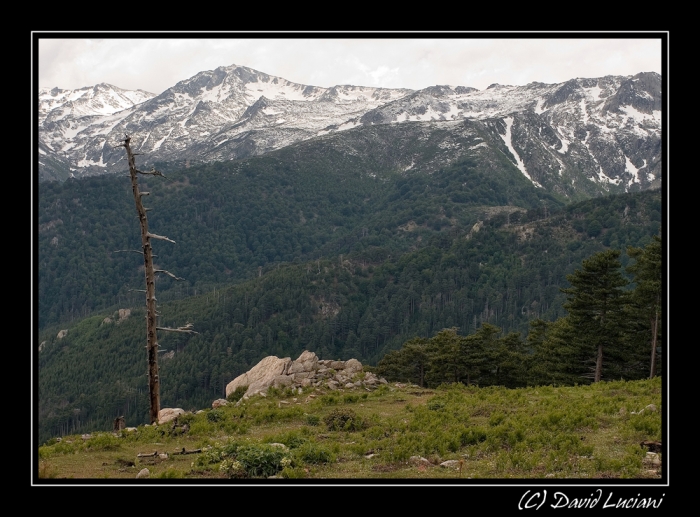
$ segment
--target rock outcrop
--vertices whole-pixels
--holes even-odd
[[[181,408],[164,408],[159,411],[158,416],[158,424],[163,424],[173,420],[179,415],[186,412]]]
[[[249,371],[237,377],[226,386],[226,393],[227,397],[239,387],[248,386],[244,399],[256,394],[265,394],[269,387],[290,387],[299,388],[325,385],[332,389],[345,388],[350,389],[363,387],[370,389],[380,384],[387,384],[386,380],[368,372],[363,372],[363,366],[357,359],[350,359],[346,361],[319,360],[314,352],[304,351],[294,362],[289,357],[281,359],[274,356],[269,356],[263,359]]]

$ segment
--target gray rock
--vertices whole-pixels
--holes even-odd
[[[351,376],[355,373],[361,372],[363,368],[361,363],[356,359],[350,359],[345,362],[345,366],[344,370],[347,375]]]
[[[149,469],[145,468],[143,468],[136,476],[137,479],[142,478],[148,478],[150,477],[150,473]]]
[[[293,384],[293,380],[291,376],[285,375],[279,375],[277,376],[276,376],[273,382],[273,386],[275,387],[279,387],[290,386]]]
[[[428,466],[432,466],[432,464],[425,458],[418,456],[411,456],[408,460],[410,464],[419,466],[421,465]]]
[[[250,396],[261,392],[272,386],[277,376],[288,373],[286,372],[291,362],[291,358],[285,358],[281,359],[274,356],[268,356],[260,361],[257,365],[247,372],[238,376],[226,386],[226,395],[227,397],[240,386],[247,386],[246,396]]]
[[[315,372],[318,368],[318,358],[315,353],[311,352],[305,350],[299,357],[299,358],[292,363],[287,373],[289,374],[303,372]]]
[[[171,421],[181,414],[183,414],[186,412],[181,408],[164,408],[159,411],[158,416],[158,424],[163,424]]]

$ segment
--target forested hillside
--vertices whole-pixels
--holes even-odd
[[[413,338],[429,339],[445,328],[457,327],[461,336],[483,331],[485,323],[499,328],[498,339],[509,335],[525,348],[531,320],[553,321],[564,314],[566,276],[580,268],[583,260],[604,249],[620,250],[623,267],[630,263],[627,246],[645,247],[660,230],[661,193],[653,191],[594,199],[563,207],[552,197],[542,203],[531,186],[518,175],[489,176],[467,160],[446,168],[433,176],[356,177],[341,184],[338,177],[315,181],[293,168],[273,174],[278,163],[270,158],[257,161],[267,166],[266,173],[225,173],[232,164],[169,175],[173,181],[150,185],[153,227],[177,241],[176,245],[161,243],[155,250],[166,267],[189,279],[184,288],[166,279],[158,285],[163,327],[194,322],[199,335],[166,334],[160,337],[162,406],[204,407],[223,394],[224,385],[268,355],[297,357],[304,349],[316,352],[321,358],[357,358],[372,365]],[[119,303],[75,324],[47,324],[65,311],[49,312],[40,337],[40,418],[42,438],[79,429],[105,428],[113,417],[124,414],[128,422],[141,423],[148,413],[142,296],[127,293],[124,285]],[[133,248],[138,238],[125,187],[115,179],[99,178],[76,183],[82,193],[67,211],[65,229],[79,227],[89,234],[93,217],[77,217],[100,195],[116,211],[123,204],[125,216],[101,218],[101,233],[90,235],[89,242],[39,260],[55,261],[55,273],[76,270],[91,257],[101,258],[105,269],[84,283],[102,296],[93,306],[110,305],[112,278],[122,278],[139,288],[138,255],[126,253],[112,254],[112,250]],[[105,322],[119,308],[131,308],[131,316],[119,322]],[[54,206],[64,193],[62,186],[48,186]],[[103,194],[108,188],[124,190],[123,199]],[[56,223],[39,236],[51,242],[50,231],[62,226]],[[235,285],[218,283],[247,276],[251,279]],[[209,286],[206,293],[191,297],[196,286]],[[296,197],[310,207],[297,213]],[[122,240],[108,241],[123,226]],[[69,329],[66,337],[57,338],[60,329]],[[76,297],[87,287],[76,285]],[[306,177],[305,188],[294,189]],[[64,232],[66,241],[77,232]],[[240,204],[226,204],[233,196]],[[220,263],[231,260],[222,272]]]
[[[158,164],[169,179],[144,178],[141,189],[148,191],[149,225],[178,244],[159,243],[155,249],[157,263],[187,280],[179,285],[164,277],[158,287],[160,302],[211,290],[217,285],[250,278],[280,265],[357,252],[380,246],[394,256],[424,246],[431,235],[460,235],[484,218],[483,206],[512,206],[512,211],[541,209],[551,211],[563,205],[563,200],[533,186],[502,152],[478,145],[483,139],[474,129],[461,133],[417,124],[395,127],[368,127],[295,145],[258,158],[179,169],[167,164]],[[127,176],[48,182],[39,185],[39,328],[88,316],[92,311],[138,303],[131,291],[143,282],[139,255],[123,251],[137,248],[141,240]],[[448,165],[455,150],[472,146],[472,154]],[[413,167],[397,169],[396,163],[410,159]]]

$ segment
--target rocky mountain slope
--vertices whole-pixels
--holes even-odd
[[[358,127],[432,122],[431,127],[460,132],[463,121],[472,126],[477,120],[490,136],[479,145],[499,148],[534,185],[567,196],[638,190],[661,185],[661,130],[662,116],[661,77],[655,73],[572,80],[559,84],[530,83],[524,86],[492,85],[483,91],[463,86],[434,86],[420,90],[376,88],[346,85],[323,88],[295,83],[241,66],[233,65],[199,73],[157,95],[140,91],[128,91],[104,84],[72,91],[56,89],[39,91],[39,179],[44,180],[119,172],[125,169],[124,154],[114,147],[127,132],[138,151],[144,154],[145,166],[157,162],[179,162],[186,166],[192,163],[230,160],[259,155],[297,142]],[[447,154],[461,149],[444,149]]]

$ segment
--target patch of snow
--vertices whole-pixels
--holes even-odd
[[[286,122],[286,120],[282,118],[275,120],[275,124],[282,124]]]
[[[535,113],[538,114],[544,113],[546,110],[542,108],[544,101],[544,99],[540,98],[537,102],[537,103],[534,109]]]
[[[507,117],[503,119],[506,124],[506,134],[501,136],[499,132],[499,134],[514,157],[516,161],[516,165],[526,178],[530,180],[536,187],[543,188],[540,184],[531,178],[518,154],[515,150],[512,144],[511,130],[513,122],[513,117]]]
[[[626,155],[625,160],[626,163],[625,167],[626,171],[633,175],[632,176],[627,185],[628,187],[635,183],[640,183],[638,175],[638,170]]]
[[[273,109],[273,108],[268,107],[261,110],[263,114],[268,115],[275,115],[283,113],[283,111],[278,111]]]
[[[589,88],[585,88],[584,90],[592,99],[592,100],[596,101],[601,99],[600,95],[602,91],[602,89],[597,85]]]
[[[599,165],[598,177],[595,180],[600,183],[611,183],[617,185],[621,183],[621,179],[612,179],[607,176],[603,171],[601,166]]]
[[[83,159],[79,161],[78,161],[77,165],[80,167],[86,167],[94,165],[101,167],[105,167],[106,164],[103,161],[103,157],[104,156],[100,155],[100,160],[97,162],[90,160],[87,159],[87,154],[86,152]]]
[[[584,124],[588,124],[588,113],[586,109],[586,104],[584,99],[581,99],[580,104],[580,109],[582,114],[583,122]]]
[[[263,82],[249,83],[245,84],[246,94],[255,101],[263,96],[269,99],[284,99],[302,101],[310,101],[317,100],[317,98],[328,89],[320,88],[316,95],[308,96],[304,96],[303,92],[306,87],[302,85],[291,83],[285,80],[278,80],[277,84],[270,82]]]
[[[560,134],[559,133],[559,138],[562,143],[562,147],[556,151],[560,153],[561,154],[565,154],[568,152],[568,148],[570,144],[570,142]]]
[[[454,104],[450,106],[450,110],[442,114],[443,117],[447,119],[451,119],[453,120],[462,118],[462,111]]]
[[[620,110],[623,111],[628,119],[632,119],[633,122],[638,124],[647,120],[660,120],[660,111],[655,111],[651,114],[643,113],[631,106],[620,106]],[[659,118],[655,117],[657,112],[659,114]]]
[[[337,131],[341,131],[351,129],[360,125],[356,122],[352,121],[348,121],[348,122],[341,124],[337,129]]]
[[[202,101],[208,102],[212,102],[217,103],[221,102],[227,98],[230,91],[230,86],[222,83],[210,89],[202,89],[200,97]]]
[[[39,153],[45,155],[47,154],[44,150],[40,148],[39,151]]]
[[[148,139],[151,133],[150,131],[149,131],[145,138],[142,141],[141,146],[137,149],[141,150]]]
[[[165,140],[169,137],[173,130],[173,128],[171,128],[166,136],[165,136],[161,139],[155,143],[151,150],[151,151],[155,151],[160,148],[160,147]]]
[[[470,147],[469,149],[471,150],[476,149],[482,147],[488,147],[488,145],[484,142],[482,142],[480,143]]]

